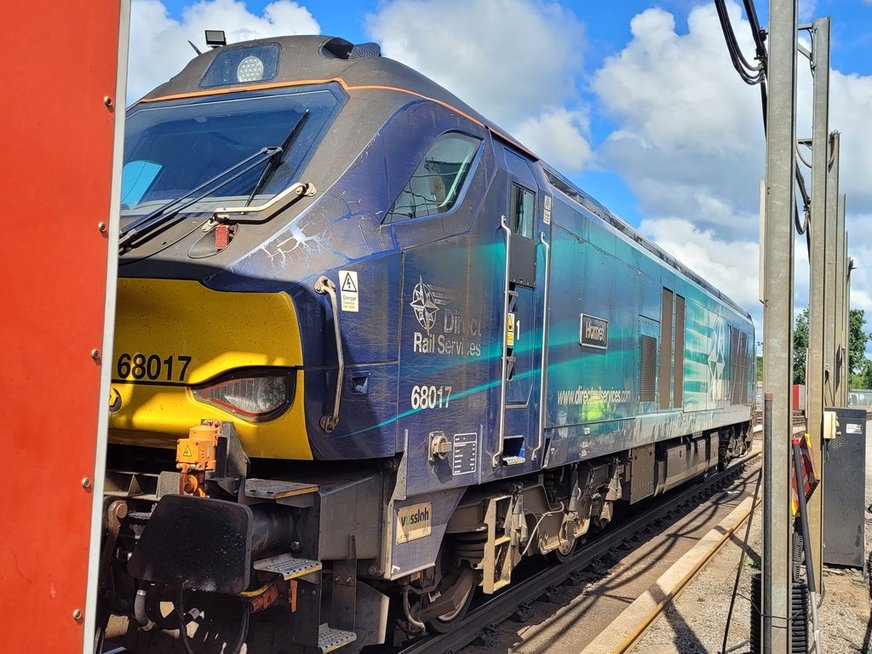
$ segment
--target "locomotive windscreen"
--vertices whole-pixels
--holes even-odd
[[[183,196],[215,177],[222,175],[264,148],[284,146],[279,159],[270,165],[264,157],[262,163],[223,185],[218,181],[209,195],[188,210],[201,211],[215,209],[215,200],[224,205],[229,199],[245,201],[254,190],[257,202],[262,202],[285,189],[297,179],[300,169],[342,104],[342,94],[334,88],[304,89],[230,99],[187,100],[168,103],[136,105],[127,116],[122,191],[122,219],[142,215],[167,202]]]

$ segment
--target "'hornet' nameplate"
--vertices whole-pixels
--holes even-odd
[[[604,319],[588,315],[580,314],[580,329],[579,342],[581,346],[599,349],[607,349],[608,345],[608,321]]]

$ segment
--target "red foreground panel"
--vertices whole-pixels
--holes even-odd
[[[0,276],[4,285],[0,294],[0,380],[3,490],[0,494],[0,652],[83,652],[90,528],[97,447],[103,335],[106,315],[108,233],[97,226],[110,223],[116,105],[123,111],[124,98],[116,98],[119,43],[120,0],[75,3],[37,0],[4,3],[3,62],[0,71],[4,99],[0,103],[0,188],[2,192]]]

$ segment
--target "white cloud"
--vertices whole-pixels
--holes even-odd
[[[853,219],[848,226],[848,238],[849,256],[854,258],[856,267],[851,274],[851,307],[866,310],[867,331],[872,331],[872,280],[872,213],[853,214]]]
[[[133,0],[131,8],[131,24],[128,87],[127,100],[135,100],[179,72],[195,54],[187,41],[192,41],[204,51],[203,38],[205,29],[224,29],[228,43],[286,34],[318,34],[321,28],[309,11],[295,2],[279,0],[266,6],[261,15],[252,14],[240,0],[202,0],[186,8],[180,21],[171,18],[162,0]]]
[[[728,295],[743,307],[751,310],[758,301],[757,275],[748,275],[750,268],[757,268],[759,245],[755,240],[726,241],[710,229],[702,229],[688,220],[677,217],[642,220],[640,231],[676,257],[692,270],[720,289],[728,289]]]
[[[591,156],[591,148],[584,136],[589,130],[589,116],[585,110],[571,110],[561,107],[545,108],[539,115],[523,119],[513,131],[513,135],[523,143],[537,144],[536,149],[548,153],[547,160],[561,170],[576,173],[584,168]]]
[[[831,101],[830,110],[830,128],[841,131],[840,144],[840,191],[847,194],[849,214],[855,215],[859,212],[872,213],[872,185],[869,178],[870,164],[872,160],[872,133],[869,129],[869,121],[872,114],[872,76],[847,75],[833,70],[830,82]]]
[[[631,23],[632,40],[597,71],[592,84],[601,108],[617,127],[596,154],[599,164],[617,171],[638,196],[641,212],[647,217],[642,226],[644,232],[719,287],[758,317],[757,242],[759,231],[759,181],[764,174],[765,150],[759,90],[743,84],[731,65],[713,6],[703,4],[690,10],[687,33],[677,34],[674,17],[662,9],[650,9],[636,16]],[[868,182],[868,164],[872,159],[872,132],[867,128],[872,109],[872,77],[832,72],[830,127],[842,131],[841,190],[847,193],[851,256],[872,262],[872,227],[865,229],[866,220],[872,216],[872,186]],[[811,131],[811,80],[806,59],[799,57],[797,135],[808,136]],[[804,236],[796,242],[795,303],[799,309],[808,303],[808,265]],[[872,274],[859,269],[853,274],[853,307],[872,309]],[[738,4],[728,3],[737,35],[746,56],[753,54],[749,25],[741,19]]]
[[[650,9],[636,16],[631,23],[632,41],[617,55],[608,59],[594,77],[593,87],[606,113],[618,123],[618,129],[606,140],[599,154],[604,165],[618,170],[638,196],[643,213],[649,216],[677,215],[692,218],[704,228],[714,228],[722,238],[756,238],[757,186],[763,172],[764,143],[759,92],[743,84],[729,62],[714,7],[700,5],[689,12],[687,34],[677,34],[673,15],[661,9]],[[745,52],[754,52],[749,37],[735,15],[734,23]],[[730,5],[734,14],[738,13],[736,5]]]
[[[817,6],[817,0],[799,0],[798,15],[798,20],[805,23],[810,22],[816,16]]]
[[[589,157],[588,122],[585,111],[577,108],[576,82],[582,66],[581,52],[585,39],[583,27],[569,11],[555,2],[531,0],[395,0],[379,6],[378,11],[367,17],[367,28],[374,38],[381,42],[383,53],[406,64],[433,79],[481,113],[502,126],[545,159],[574,170],[580,169]]]

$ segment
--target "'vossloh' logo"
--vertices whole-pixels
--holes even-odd
[[[399,544],[425,537],[430,535],[432,527],[432,504],[429,502],[406,506],[397,509],[397,525],[396,542]]]

